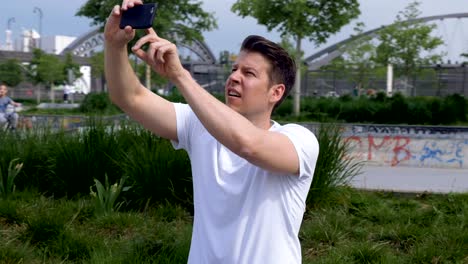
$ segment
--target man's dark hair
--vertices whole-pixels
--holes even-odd
[[[295,82],[296,72],[296,65],[294,59],[290,56],[286,50],[279,45],[263,37],[255,35],[251,35],[244,40],[241,47],[241,51],[257,52],[264,56],[270,63],[271,67],[269,75],[270,81],[274,84],[285,84],[285,91],[281,99],[275,104],[274,109],[281,104],[284,99],[288,96]]]

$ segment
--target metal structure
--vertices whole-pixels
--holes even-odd
[[[316,70],[325,65],[326,65],[334,59],[338,57],[344,53],[341,47],[349,43],[362,37],[368,36],[375,37],[379,31],[389,26],[391,25],[388,25],[368,31],[356,36],[353,36],[330,46],[325,48],[314,54],[306,58],[305,60],[309,70]],[[453,19],[468,18],[468,13],[458,13],[454,14],[451,14],[432,16],[414,19],[403,21],[403,23],[423,23],[432,21],[436,20]]]
[[[71,53],[76,56],[87,57],[91,55],[98,49],[103,47],[104,41],[104,36],[100,29],[96,28],[78,38],[73,42],[69,46],[63,50],[61,54]],[[180,47],[184,47],[192,52],[197,55],[197,60],[193,62],[200,64],[216,64],[216,59],[212,52],[207,45],[203,42],[198,40],[194,40],[190,42],[185,42],[174,33],[174,38]],[[191,62],[186,61],[182,61],[183,64],[190,64]]]
[[[7,29],[10,30],[11,30],[11,24],[15,22],[16,22],[14,17],[10,17],[7,22]]]
[[[42,47],[42,24],[43,14],[42,9],[38,7],[34,7],[33,12],[34,13],[38,13],[39,17],[39,36],[40,34],[39,43],[39,49],[43,48]]]

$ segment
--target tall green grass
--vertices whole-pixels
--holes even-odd
[[[180,206],[169,204],[150,205],[143,211],[112,212],[106,215],[95,215],[93,202],[89,196],[74,200],[51,198],[29,191],[16,193],[7,200],[0,200],[0,263],[186,263],[190,246],[193,219],[189,213]],[[303,263],[466,263],[468,256],[467,246],[468,242],[468,194],[432,195],[405,197],[382,193],[368,193],[348,189],[345,197],[333,204],[324,204],[322,207],[307,211],[299,234],[303,253]]]
[[[0,168],[7,168],[11,159],[18,158],[25,164],[16,181],[17,188],[22,190],[32,188],[48,195],[52,195],[58,198],[62,197],[75,198],[88,195],[90,186],[94,185],[94,179],[104,183],[107,174],[110,182],[115,182],[123,178],[127,178],[127,185],[132,186],[131,190],[122,195],[120,202],[124,201],[124,208],[142,208],[145,204],[166,202],[183,204],[187,208],[191,208],[192,193],[191,172],[189,160],[187,154],[182,151],[175,151],[169,141],[158,137],[136,124],[124,121],[119,124],[110,123],[101,117],[90,118],[86,126],[79,130],[72,132],[47,128],[22,132],[17,134],[0,134],[0,145],[3,146],[0,158]]]
[[[346,186],[353,178],[361,172],[363,163],[355,160],[349,154],[349,145],[342,137],[342,129],[339,124],[329,123],[321,123],[316,134],[319,145],[319,154],[314,174],[313,181],[307,199],[308,206],[312,207],[319,206],[323,203],[333,203],[335,198],[340,199],[345,193],[335,193],[338,191],[347,190],[339,187]]]
[[[123,178],[126,178],[126,186],[132,186],[129,191],[121,194],[117,203],[123,205],[122,209],[142,209],[148,204],[159,204],[163,203],[178,204],[192,211],[192,185],[190,160],[183,150],[175,151],[169,141],[158,137],[134,123],[125,120],[118,124],[111,123],[100,117],[92,117],[81,130],[71,131],[55,130],[46,127],[38,130],[27,131],[16,136],[8,134],[0,137],[0,145],[5,145],[0,162],[2,169],[11,158],[20,158],[25,164],[16,181],[19,189],[33,188],[44,194],[60,197],[75,198],[88,195],[90,186],[94,186],[96,180],[104,183],[106,174],[109,178],[109,182],[116,182]],[[339,198],[342,194],[333,195],[338,186],[346,185],[360,170],[360,164],[353,161],[348,154],[348,144],[342,140],[341,129],[338,125],[322,124],[316,132],[320,148],[319,156],[312,185],[307,202],[310,207],[316,206],[324,201],[332,202],[333,197]]]

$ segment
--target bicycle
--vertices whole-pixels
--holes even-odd
[[[15,130],[18,122],[19,116],[17,112],[17,108],[21,106],[14,106],[11,104],[9,104],[6,109],[5,113],[0,113],[0,127],[2,131],[11,131]]]

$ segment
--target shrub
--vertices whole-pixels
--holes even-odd
[[[118,158],[120,167],[124,176],[128,178],[128,183],[133,188],[126,192],[125,197],[135,203],[140,207],[148,202],[157,203],[167,202],[181,204],[186,208],[192,210],[192,186],[190,162],[187,153],[181,150],[175,151],[168,140],[160,138],[148,131],[140,128],[132,131],[122,132],[129,134],[123,140],[127,141],[127,147],[125,152],[121,152],[121,156]]]
[[[111,182],[121,177],[121,171],[116,163],[118,155],[126,149],[117,139],[118,130],[113,126],[108,126],[102,119],[96,118],[91,118],[85,127],[78,133],[69,133],[63,132],[47,135],[56,139],[47,144],[48,154],[47,152],[48,159],[46,163],[46,173],[42,176],[41,180],[49,183],[40,191],[51,193],[59,197],[74,197],[78,195],[89,194],[89,188],[93,183],[95,178],[103,182],[106,172],[111,178]]]
[[[319,145],[319,154],[310,191],[307,200],[307,205],[313,207],[318,205],[323,202],[327,201],[327,197],[332,192],[337,190],[337,187],[348,184],[355,176],[359,174],[363,164],[362,162],[356,162],[352,157],[348,156],[349,148],[349,144],[343,140],[342,135],[341,137],[342,130],[341,126],[334,124],[328,124],[322,123],[319,128],[317,137]]]
[[[17,163],[18,159],[12,159],[9,164],[7,173],[4,179],[2,171],[0,166],[0,196],[2,196],[5,198],[9,198],[7,197],[13,193],[14,193],[16,187],[14,181],[16,177],[22,169],[23,165],[22,163]]]
[[[96,93],[92,92],[92,93],[87,94],[83,100],[80,106],[80,110],[84,113],[95,114],[113,114],[118,113],[120,112],[116,106],[112,103],[107,93]]]
[[[96,206],[95,209],[96,214],[101,215],[106,215],[118,210],[123,203],[115,203],[118,197],[122,191],[126,191],[130,188],[123,186],[125,182],[126,178],[121,178],[119,183],[115,183],[114,185],[109,185],[107,174],[105,176],[105,186],[99,180],[95,179],[96,192],[93,191],[91,186],[91,196],[94,197]]]

